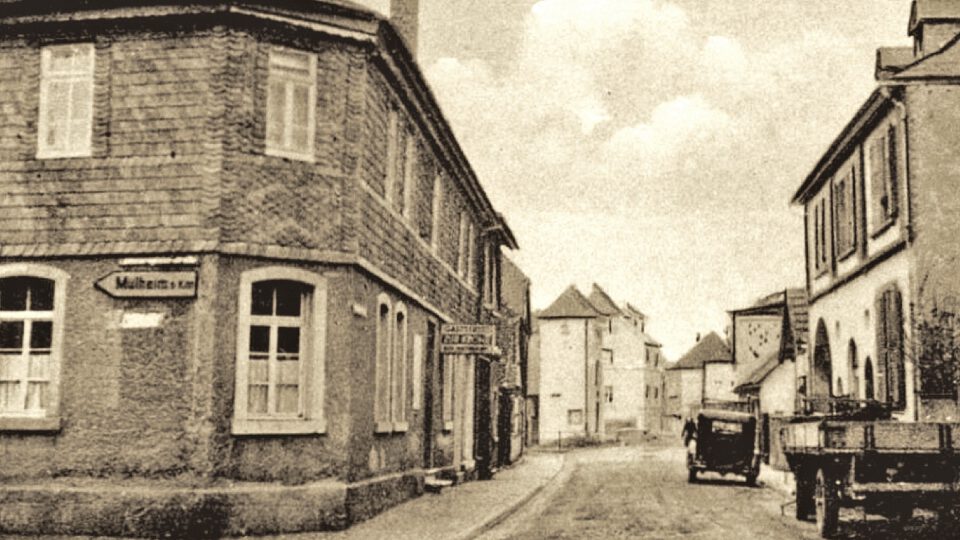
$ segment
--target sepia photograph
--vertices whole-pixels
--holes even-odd
[[[960,0],[0,0],[0,539],[525,540],[633,539],[672,540],[960,539]]]

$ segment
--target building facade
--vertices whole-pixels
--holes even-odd
[[[697,343],[674,363],[666,367],[667,409],[680,419],[692,419],[703,409],[705,400],[711,399],[728,401],[726,394],[727,379],[732,376],[732,358],[730,349],[725,340],[712,332],[701,339],[698,335]],[[707,365],[722,366],[711,368],[712,379],[707,379]],[[708,391],[708,382],[716,389]]]
[[[0,478],[29,482],[58,477],[185,479],[192,485],[215,485],[224,481],[300,484],[329,480],[344,486],[330,515],[291,517],[283,530],[338,527],[419,492],[426,474],[471,475],[480,465],[496,463],[496,448],[479,446],[477,433],[494,433],[496,390],[502,377],[497,356],[439,355],[441,329],[449,323],[494,324],[500,278],[491,279],[503,247],[517,247],[504,219],[493,209],[406,46],[416,41],[416,25],[401,25],[403,36],[389,21],[347,1],[310,2],[86,2],[69,12],[34,2],[8,1],[0,17],[0,111],[5,135],[0,147],[0,366]],[[243,534],[277,529],[244,516],[239,503],[226,505],[212,533]],[[107,518],[83,521],[81,506],[75,519],[49,525],[61,532],[120,535],[136,533]]]
[[[956,85],[960,7],[950,2],[919,0],[913,2],[909,28],[914,47],[878,49],[876,72],[878,86],[853,117],[797,191],[793,201],[805,208],[807,290],[810,297],[810,362],[798,368],[798,376],[805,378],[808,397],[823,400],[840,397],[885,403],[899,420],[956,419],[956,388],[953,359],[939,351],[955,349],[953,342],[943,343],[944,336],[951,334],[958,287],[956,260],[960,252],[955,226],[960,210],[954,187],[960,178],[960,160],[954,151],[960,88]]]

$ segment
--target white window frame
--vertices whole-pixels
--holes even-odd
[[[406,138],[404,154],[404,187],[402,215],[408,222],[413,223],[415,218],[416,211],[415,206],[415,200],[416,182],[415,167],[418,155],[415,138],[412,133],[408,132]]]
[[[41,51],[41,68],[37,140],[37,159],[80,157],[88,157],[92,155],[92,139],[94,112],[94,95],[95,49],[93,43],[81,43],[77,44],[53,45],[43,47]],[[62,128],[67,125],[63,146],[51,146],[47,144],[45,135],[51,128],[51,87],[55,84],[69,84],[67,101],[64,110],[66,117],[55,121]],[[62,71],[54,71],[51,63],[53,52],[69,49],[72,53],[73,69]],[[86,104],[87,110],[82,116],[74,118],[74,110],[73,95],[79,85],[86,86],[90,102]],[[74,124],[84,124],[85,137],[78,146],[72,148],[70,134]],[[85,55],[89,60],[85,63],[80,63],[77,58]]]
[[[391,413],[392,431],[397,432],[404,432],[409,429],[408,414],[408,379],[409,369],[408,365],[410,356],[408,348],[409,315],[404,302],[398,302],[395,306],[393,312],[394,329],[392,353],[391,386],[392,391],[391,400]]]
[[[392,433],[392,386],[393,328],[395,323],[392,304],[390,297],[384,293],[378,296],[377,303],[375,324],[376,328],[376,342],[374,380],[374,420],[376,433]],[[384,307],[386,309],[385,324],[382,323]],[[386,392],[382,386],[386,384]]]
[[[284,48],[274,48],[269,52],[267,95],[265,110],[266,125],[265,130],[265,151],[267,155],[303,161],[314,162],[315,156],[317,82],[317,60],[315,54]],[[308,90],[308,100],[306,126],[307,130],[306,149],[295,148],[293,143],[294,117],[294,94],[298,85],[306,86]],[[282,123],[283,132],[279,146],[273,142],[271,117],[274,113],[271,107],[274,83],[284,84],[285,97]],[[301,61],[306,60],[307,75],[294,73],[293,68],[286,69],[282,66],[284,57],[295,62],[297,58]]]
[[[46,409],[35,411],[25,410],[21,412],[6,411],[0,413],[0,430],[33,431],[56,431],[60,429],[60,376],[63,354],[63,340],[67,287],[69,276],[65,271],[50,266],[28,263],[0,265],[0,278],[29,277],[49,280],[54,282],[54,303],[52,312],[0,312],[0,320],[23,320],[26,314],[33,320],[50,320],[53,324],[51,340],[51,349],[48,368],[48,405]],[[25,334],[23,340],[29,339]]]
[[[324,412],[325,386],[325,362],[327,283],[323,276],[304,270],[286,267],[266,267],[246,271],[241,275],[239,288],[236,369],[232,435],[320,434],[327,432]],[[252,319],[252,289],[255,282],[280,280],[297,282],[312,288],[312,292],[301,306],[301,315],[305,320],[301,329],[301,385],[302,414],[296,417],[281,415],[272,416],[252,415],[248,412],[248,372],[249,336]]]
[[[437,174],[434,179],[434,184],[432,206],[432,212],[431,245],[435,253],[439,251],[439,247],[441,234],[443,199],[443,178],[441,174]]]

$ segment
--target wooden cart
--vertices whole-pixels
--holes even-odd
[[[806,418],[797,420],[781,428],[780,434],[784,452],[796,480],[796,514],[799,519],[806,519],[814,513],[820,535],[827,539],[836,532],[840,507],[854,506],[905,522],[911,517],[914,508],[929,508],[940,512],[940,522],[948,530],[956,526],[954,512],[960,491],[960,423],[910,423],[887,420],[860,421],[823,418]]]

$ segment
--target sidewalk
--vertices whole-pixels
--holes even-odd
[[[426,493],[422,496],[395,507],[365,522],[359,523],[345,531],[328,533],[307,533],[276,536],[266,538],[290,540],[363,540],[369,539],[422,540],[467,540],[473,538],[504,519],[535,495],[561,471],[564,455],[541,453],[527,454],[521,462],[509,469],[499,471],[491,481],[473,481],[447,488],[440,494]]]

